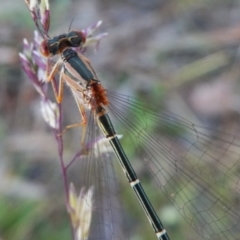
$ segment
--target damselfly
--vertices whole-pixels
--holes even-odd
[[[76,47],[75,42],[82,44],[85,40],[82,34],[78,34],[74,31],[69,34],[76,36],[74,39],[74,45],[71,36],[68,39],[57,37],[55,42],[51,39],[52,44],[49,44],[49,40],[44,40],[41,45],[41,49],[40,49],[44,56],[48,57],[56,52],[60,53],[63,66],[60,74],[59,87],[59,94],[55,89],[54,91],[58,102],[61,102],[62,98],[63,82],[65,81],[70,88],[78,107],[82,119],[82,123],[68,126],[68,128],[79,125],[85,127],[88,120],[86,118],[86,109],[90,110],[94,115],[94,117],[106,138],[108,139],[127,177],[129,182],[140,202],[155,232],[158,239],[166,240],[169,239],[167,234],[163,226],[145,193],[119,141],[113,126],[107,112],[107,107],[109,103],[105,90],[102,86],[90,64],[89,60],[79,53],[78,53],[69,47]],[[55,72],[60,61],[58,61],[53,68],[52,72],[50,74],[49,79],[50,81]],[[58,45],[59,50],[55,52],[56,49],[51,47],[57,45]]]
[[[108,153],[104,152],[99,145],[99,137],[102,131],[115,151],[127,177],[139,199],[159,239],[169,239],[152,206],[147,199],[127,158],[120,144],[110,119],[115,123],[121,124],[124,137],[131,140],[129,149],[136,151],[145,168],[148,169],[159,189],[158,195],[164,193],[167,198],[175,207],[183,217],[196,231],[204,239],[223,240],[227,239],[234,240],[239,239],[240,231],[240,211],[237,203],[239,194],[240,144],[240,138],[229,134],[200,127],[183,118],[161,110],[158,106],[104,89],[91,66],[89,60],[74,50],[71,38],[68,33],[45,41],[41,44],[45,57],[61,53],[61,58],[57,61],[48,78],[50,82],[58,67],[61,66],[59,89],[54,88],[56,98],[58,102],[62,102],[63,90],[63,82],[65,81],[70,89],[76,101],[82,120],[79,124],[70,126],[82,126],[83,131],[81,144],[84,150],[79,162],[85,157],[87,161],[85,176],[79,176],[84,183],[90,185],[94,184],[99,197],[95,201],[96,205],[94,210],[93,225],[90,230],[96,234],[90,234],[90,239],[127,239],[123,236],[116,223],[120,222],[118,214],[114,210],[118,208],[115,202],[117,193],[115,187],[115,178],[109,171],[113,164]],[[71,31],[79,45],[85,41],[83,36],[79,32]]]

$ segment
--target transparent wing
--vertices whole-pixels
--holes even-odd
[[[203,239],[210,239],[219,240],[228,239],[230,240],[239,239],[240,233],[240,210],[239,206],[240,178],[239,176],[240,164],[239,156],[240,152],[240,138],[230,134],[205,128],[195,125],[183,118],[170,113],[162,111],[156,106],[141,102],[127,96],[118,94],[108,91],[109,103],[110,101],[109,110],[113,122],[124,136],[125,139],[132,139],[123,146],[129,156],[133,152],[137,153],[136,157],[132,157],[142,161],[143,165],[142,171],[148,170],[151,179],[153,179],[158,187],[154,194],[158,196],[164,194],[182,216],[195,230]]]
[[[92,219],[90,229],[90,234],[88,239],[93,240],[97,239],[104,240],[109,240],[113,239],[122,240],[129,239],[126,235],[126,231],[124,228],[122,213],[123,211],[119,196],[120,196],[118,182],[118,177],[115,171],[114,163],[117,162],[112,160],[115,156],[107,140],[102,135],[93,115],[89,112],[88,117],[87,132],[84,145],[79,155],[80,156],[72,165],[69,170],[75,174],[70,173],[69,181],[74,181],[79,188],[84,187],[88,189],[92,186],[94,187],[93,199]]]

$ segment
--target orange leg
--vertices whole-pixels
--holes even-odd
[[[56,87],[52,80],[53,80],[54,75],[58,69],[59,65],[63,62],[62,61],[60,58],[55,64],[52,69],[50,73],[47,78],[47,82],[49,82],[51,81],[55,97],[57,102],[60,103],[62,102],[63,97],[64,77],[64,68],[62,68],[60,73],[59,80],[59,85],[58,90]],[[86,113],[83,105],[79,101],[78,96],[75,95],[73,90],[72,90],[80,115],[82,122],[71,124],[65,127],[63,131],[59,134],[57,135],[59,136],[63,135],[68,129],[78,127],[82,127],[82,131],[81,144],[83,144],[86,136],[86,132],[87,128],[86,129],[87,120]],[[89,61],[88,59],[84,57],[84,59],[88,60]]]
[[[53,78],[54,75],[58,69],[59,65],[62,63],[62,59],[60,57],[58,60],[54,65],[49,75],[48,74],[48,70],[47,68],[47,73],[48,77],[47,75],[47,82],[50,82]]]
[[[52,85],[55,97],[58,103],[61,103],[63,98],[63,93],[64,83],[63,72],[63,68],[62,68],[59,78],[59,80],[58,93],[57,90],[53,82],[54,81],[50,81],[52,82]]]
[[[63,68],[62,68],[59,79],[59,85],[58,90],[56,87],[53,81],[54,76],[57,71],[59,66],[62,62],[62,61],[60,58],[54,65],[49,75],[47,74],[47,82],[50,82],[51,80],[53,90],[54,92],[55,98],[57,102],[57,103],[61,103],[63,98],[63,85],[64,81],[63,76]],[[47,68],[47,73],[48,73],[48,69]]]
[[[59,136],[65,133],[68,129],[78,127],[82,127],[82,131],[81,144],[85,143],[84,142],[85,136],[86,136],[86,132],[87,128],[86,129],[87,120],[86,113],[83,106],[82,105],[82,104],[77,101],[76,97],[75,96],[76,101],[80,114],[80,116],[82,120],[83,121],[78,123],[72,124],[71,124],[65,127],[61,134],[59,134]]]

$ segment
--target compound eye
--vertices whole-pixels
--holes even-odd
[[[86,41],[86,36],[83,32],[79,31],[75,31],[75,32],[78,36],[81,41],[80,43],[81,45],[85,43]]]
[[[41,44],[40,45],[40,50],[41,54],[45,57],[49,57],[50,53],[49,48],[47,41],[48,40],[43,40]]]
[[[72,47],[78,47],[85,43],[86,39],[86,37],[84,33],[80,31],[73,31],[69,33],[69,42],[70,42]]]

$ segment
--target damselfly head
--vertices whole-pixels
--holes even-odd
[[[62,34],[53,38],[51,38],[43,40],[41,44],[40,45],[40,50],[41,54],[45,57],[49,57],[61,53],[65,48],[70,47],[79,47],[83,45],[86,41],[86,37],[84,33],[80,31],[72,31],[67,34]]]

